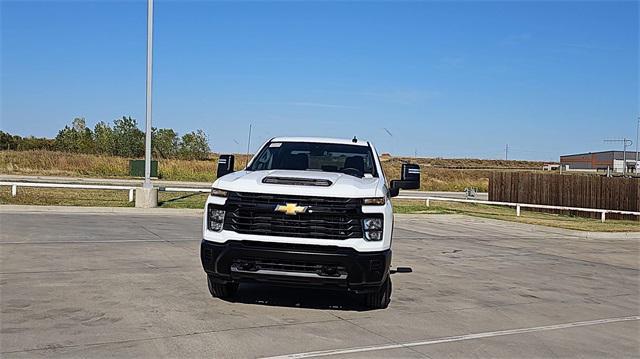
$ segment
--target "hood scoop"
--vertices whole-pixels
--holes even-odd
[[[263,178],[262,183],[269,184],[291,185],[302,186],[306,186],[327,187],[332,185],[334,183],[332,181],[325,179],[302,178],[288,177],[266,176],[268,177]]]

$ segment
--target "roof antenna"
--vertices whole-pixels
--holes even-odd
[[[357,137],[355,135],[352,140],[353,143],[357,143],[358,141]]]

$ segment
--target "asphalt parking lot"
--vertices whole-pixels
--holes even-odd
[[[262,357],[296,354],[300,357],[322,355],[341,358],[400,357],[420,358],[461,357],[638,357],[640,353],[640,314],[639,239],[586,239],[568,231],[460,216],[397,216],[394,240],[394,266],[411,266],[414,272],[393,274],[394,292],[388,310],[365,311],[352,296],[311,290],[282,289],[256,285],[241,286],[237,303],[210,298],[199,258],[200,216],[170,212],[164,214],[40,212],[0,209],[0,241],[1,354],[2,358],[43,357],[196,357],[217,358]]]

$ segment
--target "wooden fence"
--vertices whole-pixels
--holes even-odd
[[[601,176],[579,175],[540,174],[516,172],[495,172],[490,175],[488,195],[490,201],[497,201],[575,207],[603,209],[613,209],[631,211],[640,211],[640,178],[609,178]],[[572,212],[562,211],[564,214],[597,218],[597,213]],[[611,214],[608,218],[638,220],[637,216]],[[547,212],[560,213],[561,211],[554,210],[540,210]]]

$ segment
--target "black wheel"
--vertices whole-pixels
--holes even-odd
[[[365,295],[365,303],[368,308],[373,309],[383,309],[387,308],[390,302],[392,290],[392,285],[390,276],[385,282],[377,292],[369,293]]]
[[[235,297],[238,287],[238,283],[232,283],[234,282],[227,283],[221,284],[223,283],[217,283],[212,279],[210,275],[207,275],[208,288],[212,297],[224,299],[229,299]]]

